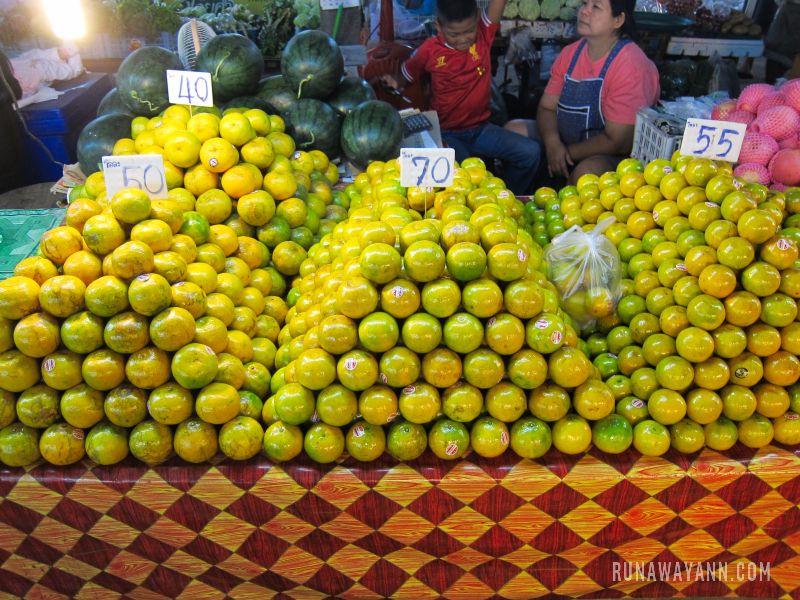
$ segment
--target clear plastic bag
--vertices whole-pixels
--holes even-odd
[[[535,59],[536,51],[532,41],[532,28],[528,25],[513,30],[510,34],[508,48],[502,62],[506,65],[527,63],[531,66]]]
[[[545,251],[545,259],[548,265],[548,278],[560,291],[562,308],[569,314],[584,331],[591,328],[599,319],[612,315],[622,294],[621,277],[621,263],[618,251],[612,243],[604,234],[605,230],[616,221],[612,216],[597,224],[593,230],[585,232],[577,225],[555,237]]]

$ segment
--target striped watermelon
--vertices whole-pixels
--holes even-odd
[[[325,103],[319,100],[310,98],[304,98],[297,101],[285,114],[288,132],[295,140],[297,148],[306,151],[315,149],[320,150],[330,157],[336,157],[339,153],[339,144],[341,117],[335,110]]]
[[[115,144],[118,139],[131,136],[131,117],[125,114],[117,113],[109,113],[91,121],[82,129],[77,142],[77,155],[81,169],[86,176],[100,170],[102,157],[106,155],[111,155]]]
[[[196,66],[196,71],[204,71],[211,74],[213,93],[215,103],[219,104],[238,96],[250,95],[254,92],[263,73],[264,60],[259,49],[249,38],[239,34],[222,34],[214,37],[200,51],[197,57]]]
[[[292,107],[297,101],[296,95],[289,86],[282,74],[276,74],[262,79],[259,83],[256,93],[256,95],[272,106],[282,115]]]
[[[284,48],[281,58],[281,72],[298,98],[309,98],[326,99],[336,88],[344,71],[344,61],[340,50],[334,39],[326,33],[319,30],[307,30],[298,33],[290,39]]]
[[[120,96],[118,89],[115,87],[110,90],[101,100],[98,106],[97,112],[97,116],[102,116],[106,114],[117,113],[130,115],[132,118],[134,115],[130,110],[123,102]]]
[[[343,123],[341,133],[341,143],[342,149],[347,158],[360,168],[365,168],[369,162],[377,160],[388,160],[398,156],[403,135],[403,128],[401,119],[396,109],[386,102],[378,100],[370,100],[359,105],[346,116]]]
[[[125,106],[135,114],[151,117],[156,115],[169,106],[166,74],[166,70],[182,70],[183,66],[176,54],[160,47],[152,46],[146,46],[138,49],[127,56],[119,66],[116,76],[117,88],[121,99]]]
[[[340,113],[346,115],[357,106],[363,102],[376,99],[376,96],[374,91],[367,81],[355,76],[346,76],[341,80],[333,94],[327,99],[327,103]]]

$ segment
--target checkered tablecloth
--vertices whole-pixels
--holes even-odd
[[[612,458],[593,452],[573,458],[552,452],[539,461],[520,460],[510,453],[492,461],[471,455],[467,460],[445,463],[426,455],[415,463],[398,463],[387,457],[367,466],[348,459],[325,467],[302,460],[275,467],[264,460],[192,466],[176,460],[151,469],[133,461],[107,468],[84,463],[66,469],[41,465],[25,470],[0,470],[0,592],[19,597],[150,598],[268,598],[377,597],[520,598],[538,597],[721,596],[800,598],[800,451],[770,446],[757,451],[739,447],[726,456],[707,450],[692,458],[672,453],[660,458],[647,458],[631,452]],[[677,568],[666,576],[625,578],[620,564]]]

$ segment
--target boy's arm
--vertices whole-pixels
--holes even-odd
[[[489,19],[492,23],[500,23],[500,22],[507,0],[491,0],[487,8],[487,15]]]

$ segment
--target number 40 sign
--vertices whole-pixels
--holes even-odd
[[[700,119],[687,119],[680,150],[680,154],[731,162],[737,162],[741,149],[747,125],[741,123]]]
[[[209,72],[202,72],[171,70],[167,70],[168,99],[170,103],[209,107],[214,105],[213,98],[211,76]]]

